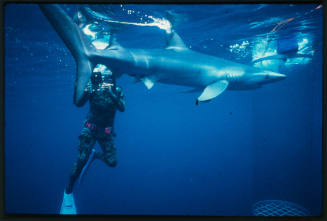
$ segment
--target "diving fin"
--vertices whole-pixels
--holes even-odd
[[[81,184],[84,176],[90,165],[93,161],[95,157],[95,149],[93,148],[91,153],[89,157],[87,162],[83,168],[79,177],[79,184]]]
[[[77,214],[76,207],[75,205],[73,193],[68,194],[64,191],[63,201],[61,207],[60,214],[67,215],[73,215]]]
[[[202,93],[197,99],[196,104],[197,104],[200,102],[202,102],[210,100],[214,98],[220,94],[225,91],[229,84],[230,83],[226,80],[221,80],[207,86]]]

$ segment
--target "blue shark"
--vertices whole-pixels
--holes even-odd
[[[196,99],[196,103],[209,101],[221,94],[226,90],[245,90],[259,88],[266,84],[276,82],[286,78],[286,75],[227,60],[195,51],[188,48],[178,34],[172,29],[166,32],[166,47],[161,49],[139,49],[125,48],[118,44],[116,38],[111,38],[109,47],[104,50],[98,50],[93,46],[75,22],[57,4],[40,4],[41,10],[64,42],[74,57],[77,65],[74,93],[74,104],[82,107],[84,90],[89,80],[94,67],[98,64],[103,64],[109,67],[113,74],[118,77],[123,74],[127,74],[136,78],[144,82],[145,86],[150,90],[156,82],[175,85],[187,86],[202,92]]]

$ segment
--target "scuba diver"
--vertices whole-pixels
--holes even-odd
[[[116,149],[114,143],[114,134],[113,127],[116,110],[123,112],[125,109],[125,99],[121,88],[116,85],[116,76],[106,67],[96,62],[92,63],[87,55],[89,49],[96,46],[94,43],[100,43],[95,41],[99,36],[88,35],[93,32],[88,29],[93,26],[85,24],[87,21],[81,13],[77,13],[76,18],[72,19],[58,4],[39,4],[40,9],[66,45],[73,56],[75,60],[77,69],[74,90],[74,104],[78,107],[84,106],[88,100],[90,108],[81,133],[79,137],[79,147],[78,145],[79,154],[76,163],[74,164],[69,177],[69,181],[64,191],[60,214],[77,214],[73,194],[73,187],[78,178],[80,180],[90,164],[96,159],[100,159],[110,167],[115,167],[117,163],[116,154]],[[102,36],[107,42],[101,45],[111,46],[113,42],[112,35],[108,36]],[[97,141],[103,151],[97,152],[93,147]],[[116,31],[112,28],[111,32]]]
[[[111,167],[115,167],[117,163],[116,154],[116,149],[114,143],[114,137],[113,126],[116,109],[123,113],[125,109],[125,99],[121,88],[117,86],[112,73],[108,68],[104,71],[95,71],[93,72],[85,90],[82,100],[83,106],[89,99],[90,109],[79,139],[79,144],[78,148],[79,152],[78,158],[71,171],[68,184],[65,189],[63,202],[61,208],[61,214],[76,214],[76,209],[73,196],[73,186],[77,179],[82,177],[90,163],[95,159],[99,159]],[[102,150],[101,152],[96,152],[94,148],[93,148],[97,140]]]
[[[305,36],[300,32],[292,32],[280,34],[280,30],[284,29],[291,23],[307,20],[311,16],[319,11],[324,6],[321,4],[310,10],[302,14],[279,21],[273,28],[269,33],[268,31],[266,38],[261,41],[253,47],[253,59],[252,61],[255,67],[264,68],[268,68],[279,73],[279,69],[286,64],[305,64],[311,60],[313,55],[312,42]]]

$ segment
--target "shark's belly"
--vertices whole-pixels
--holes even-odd
[[[207,75],[199,70],[181,70],[183,69],[175,70],[170,70],[172,69],[164,71],[165,70],[163,70],[155,75],[157,81],[161,83],[170,84],[180,85],[184,86],[195,87],[195,88],[200,87],[204,87],[212,82],[216,81],[216,77],[212,77]]]
[[[239,83],[230,83],[228,87],[228,90],[250,90],[254,89],[259,88],[262,86],[258,84]]]
[[[164,58],[150,62],[150,66],[144,71],[151,77],[151,76],[158,82],[168,84],[172,84],[193,87],[203,87],[217,80],[217,76],[210,74],[209,68],[204,68],[202,64],[197,63],[187,60],[181,60],[170,58]]]

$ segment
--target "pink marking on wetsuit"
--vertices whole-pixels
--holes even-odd
[[[109,135],[110,133],[111,135],[111,129],[107,127],[106,129],[105,127],[105,133]]]
[[[86,122],[85,125],[85,127],[89,128],[90,130],[94,130],[95,129],[95,125],[88,122]]]

